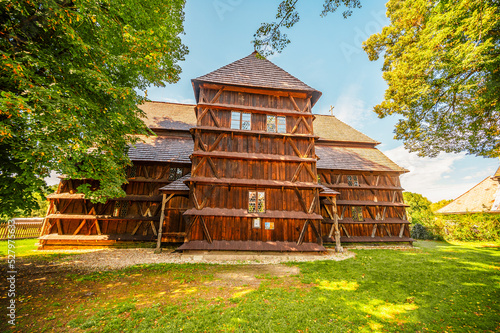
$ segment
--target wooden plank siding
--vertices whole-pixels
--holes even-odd
[[[43,247],[72,241],[67,236],[79,236],[78,244],[85,245],[85,237],[100,235],[112,235],[114,239],[129,240],[156,240],[156,234],[159,228],[161,209],[161,195],[159,188],[172,182],[169,178],[170,168],[180,168],[183,175],[190,173],[190,165],[183,164],[139,162],[136,161],[133,166],[128,168],[127,173],[129,183],[122,185],[127,197],[108,200],[106,203],[93,203],[78,193],[78,186],[87,183],[96,189],[98,182],[92,180],[62,179],[57,191],[54,195],[49,196],[50,205],[45,226],[40,235],[40,242]],[[189,198],[179,196],[170,201],[165,210],[166,219],[163,226],[165,240],[176,241],[176,237],[169,237],[169,232],[184,232],[185,226],[182,217],[182,213],[189,208]],[[99,244],[99,240],[88,243],[94,245]],[[107,244],[104,240],[101,244]],[[49,235],[52,237],[42,237]]]
[[[340,192],[337,196],[337,214],[342,242],[356,242],[371,239],[376,242],[385,240],[389,242],[399,241],[412,242],[408,225],[403,195],[398,172],[367,172],[347,170],[337,170],[319,169],[318,174],[322,185]],[[363,220],[359,222],[359,218],[353,217],[353,207],[361,207]],[[331,228],[330,223],[322,223],[322,234],[328,234]],[[323,205],[321,213],[324,218],[329,220],[328,213]]]
[[[302,232],[304,242],[323,242],[306,223],[311,223],[318,229],[319,202],[316,167],[316,160],[310,96],[275,95],[273,91],[261,91],[257,93],[251,90],[235,87],[215,86],[201,83],[197,108],[197,126],[191,130],[194,140],[194,146],[190,184],[190,197],[195,207],[187,212],[193,222],[189,229],[187,236],[188,241],[247,241],[262,242],[273,241],[298,242]],[[261,228],[252,228],[253,217],[247,217],[250,191],[265,192],[265,211],[280,212],[289,218],[268,217],[276,214],[255,213],[253,215],[261,217]],[[251,113],[251,128],[247,130],[231,130],[231,111]],[[277,133],[267,134],[267,115],[286,115],[286,133]],[[274,230],[265,230],[265,222],[274,222]],[[213,215],[207,215],[207,209],[215,209]]]

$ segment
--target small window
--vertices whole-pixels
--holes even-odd
[[[251,113],[242,113],[241,125],[241,129],[244,130],[251,130]]]
[[[268,115],[267,118],[267,132],[287,133],[286,132],[286,117],[284,116],[280,116]]]
[[[364,221],[362,209],[362,207],[358,206],[352,206],[351,209],[353,221],[357,222],[361,222]]]
[[[251,113],[244,113],[235,111],[231,111],[231,129],[236,129],[251,130]]]
[[[317,174],[317,180],[318,184],[321,184],[321,179],[320,174]]]
[[[278,116],[277,119],[277,132],[280,133],[286,133],[286,117],[284,116]]]
[[[124,218],[126,217],[128,213],[129,201],[124,201],[121,203],[121,207],[119,213],[119,217]]]
[[[267,118],[267,132],[276,132],[276,116],[272,115],[268,115]]]
[[[347,178],[348,186],[359,186],[358,177],[355,175],[348,175]]]
[[[177,180],[178,179],[182,177],[183,169],[181,168],[170,168],[168,180],[171,181]]]
[[[256,212],[261,213],[265,212],[265,192],[255,191],[250,191],[249,194],[249,199],[248,212],[250,213],[254,213]]]

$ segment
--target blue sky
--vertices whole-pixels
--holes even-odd
[[[334,105],[334,113],[338,118],[382,143],[377,147],[394,161],[412,172],[402,176],[402,185],[406,190],[423,194],[432,201],[455,198],[488,176],[492,175],[499,165],[499,159],[488,159],[460,154],[441,154],[437,159],[420,158],[404,149],[401,141],[394,140],[393,128],[398,118],[394,117],[379,119],[371,109],[382,101],[386,85],[381,72],[382,60],[371,63],[361,47],[362,42],[389,22],[385,15],[385,1],[363,1],[363,8],[355,11],[350,18],[344,20],[339,12],[321,19],[322,1],[303,1],[299,2],[300,21],[287,33],[292,42],[283,52],[268,59],[323,94],[313,109],[314,113],[329,114],[330,105]],[[161,88],[152,87],[147,91],[150,100],[186,103],[194,103],[194,96],[190,80],[244,57],[253,52],[251,40],[260,23],[273,20],[279,1],[235,0],[188,0],[185,9],[185,33],[183,41],[190,51],[185,61],[180,63],[183,70],[180,82]]]

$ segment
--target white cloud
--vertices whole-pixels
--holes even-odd
[[[360,87],[357,85],[350,85],[340,93],[340,97],[336,101],[333,106],[334,106],[333,113],[337,118],[355,128],[362,128],[366,121],[372,114],[371,110],[367,109],[364,101],[358,95],[360,91]],[[330,114],[329,110],[322,110],[321,114]]]
[[[194,99],[190,98],[175,98],[163,97],[159,99],[161,100],[159,101],[172,103],[189,104],[196,104],[196,102]]]
[[[465,153],[455,154],[442,153],[435,158],[424,157],[420,157],[415,153],[408,152],[402,145],[398,147],[384,152],[389,158],[399,165],[411,171],[401,176],[401,182],[406,191],[414,192],[422,194],[430,200],[434,202],[444,199],[454,199],[475,185],[477,182],[465,182],[464,179],[458,180],[453,177],[454,164],[465,157]]]

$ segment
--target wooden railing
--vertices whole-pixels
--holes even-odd
[[[33,238],[38,238],[40,234],[41,229],[43,222],[44,218],[15,218],[11,220],[13,220],[15,227],[15,240]],[[8,234],[9,230],[8,225],[10,224],[7,222],[2,222],[0,225],[0,240],[7,240],[9,236]]]

